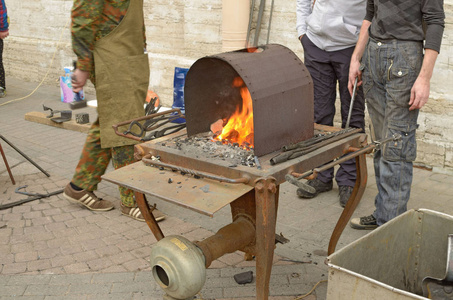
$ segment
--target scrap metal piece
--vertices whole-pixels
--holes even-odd
[[[300,188],[306,192],[312,194],[316,194],[316,189],[313,187],[302,181],[299,180],[303,178],[303,177],[296,178],[293,176],[289,174],[288,173],[285,177],[286,181]]]
[[[2,210],[6,209],[36,200],[42,199],[43,198],[47,198],[58,194],[63,193],[64,189],[57,190],[53,192],[50,192],[46,194],[34,193],[23,191],[20,189],[24,189],[28,186],[26,184],[25,186],[21,186],[17,188],[16,188],[15,192],[21,194],[29,196],[27,197],[29,198],[2,205],[0,205],[0,210]]]
[[[76,123],[80,124],[84,124],[89,123],[89,114],[85,112],[81,112],[83,113],[77,113],[75,116]]]
[[[51,108],[44,105],[43,106],[43,110],[45,111],[50,110],[50,114],[47,116],[46,117],[57,123],[60,123],[71,120],[72,116],[72,112],[69,110],[60,111],[51,109]],[[55,114],[59,113],[60,113],[60,117],[54,117]]]
[[[253,280],[253,271],[246,271],[248,272],[239,273],[234,275],[233,277],[236,282],[236,283],[240,284],[244,284],[251,283]]]
[[[449,234],[448,237],[447,261],[446,266],[446,272],[444,278],[436,278],[427,276],[422,280],[422,284],[423,296],[432,299],[442,300],[453,299],[453,234]]]

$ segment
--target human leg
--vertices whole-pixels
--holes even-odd
[[[5,73],[3,63],[3,50],[4,44],[3,39],[0,39],[0,98],[5,97],[6,95],[6,84]]]
[[[337,51],[329,52],[332,65],[338,80],[341,108],[342,129],[343,127],[344,129],[347,122],[351,100],[351,96],[348,89],[348,80],[350,60],[355,47],[351,47]],[[357,174],[355,158],[340,164],[335,176],[336,181],[339,187],[340,204],[343,208],[349,199],[356,181]],[[364,117],[365,101],[362,88],[359,87],[355,96],[349,126],[351,127],[364,129]]]
[[[119,186],[120,197],[121,201],[121,210],[122,214],[123,214],[140,221],[145,221],[145,220],[139,208],[137,207],[133,191],[125,187]],[[125,146],[117,147],[112,148],[112,163],[114,168],[118,169],[125,166],[135,162],[134,153],[134,145]],[[161,212],[154,208],[152,211],[152,213],[156,221],[161,221],[166,217]]]
[[[336,85],[336,75],[330,63],[330,58],[328,53],[320,49],[310,41],[309,37],[305,36],[301,40],[304,50],[304,63],[312,78],[314,86],[314,121],[319,124],[332,126],[335,113]],[[328,191],[332,189],[332,179],[334,175],[334,168],[319,173],[316,179],[308,181],[309,185],[314,187],[318,191],[314,194],[298,189],[298,195],[303,198],[314,198],[318,193]]]
[[[416,156],[416,144],[415,133],[417,126],[418,110],[409,111],[409,102],[411,88],[417,77],[422,63],[422,43],[408,42],[396,42],[387,44],[374,42],[370,42],[368,46],[369,64],[366,65],[364,72],[364,86],[371,120],[373,124],[376,139],[396,136],[400,136],[399,140],[385,144],[379,153],[375,154],[375,171],[378,193],[375,199],[376,208],[373,215],[376,220],[376,226],[382,225],[393,218],[406,211],[410,194],[413,172],[412,164]],[[365,71],[368,66],[372,71]]]
[[[64,191],[65,198],[72,202],[77,203],[86,207],[91,210],[109,210],[114,208],[110,201],[100,199],[92,192],[97,189],[97,184],[101,181],[101,177],[105,172],[111,157],[111,149],[102,149],[100,145],[100,134],[99,123],[96,121],[90,129],[78,164],[76,168],[75,173],[72,180],[66,187]]]

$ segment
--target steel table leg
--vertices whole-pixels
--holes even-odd
[[[278,188],[273,177],[266,178],[260,178],[255,182],[256,222],[256,299],[263,300],[267,300],[269,295],[269,284],[272,266],[275,244],[275,237],[277,210],[278,192]]]
[[[139,208],[147,224],[151,230],[157,241],[158,241],[164,238],[164,236],[151,211],[147,202],[144,193],[134,192],[137,205]]]
[[[2,156],[7,170],[13,185],[15,185],[15,181],[10,168],[5,155],[1,145],[0,143],[0,151]]]
[[[367,181],[366,153],[356,157],[357,177],[355,185],[352,193],[339,219],[331,236],[328,248],[328,255],[332,254],[335,250],[338,241],[343,231],[346,226],[359,203],[362,197],[366,187]]]

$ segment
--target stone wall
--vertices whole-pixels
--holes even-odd
[[[188,67],[200,57],[222,52],[222,0],[145,0],[145,17],[150,65],[151,69],[150,88],[158,94],[163,104],[168,106],[172,105],[174,67]],[[47,84],[58,85],[58,78],[63,72],[63,67],[71,65],[74,58],[71,48],[69,25],[70,12],[73,0],[6,0],[8,11],[11,21],[9,38],[5,41],[4,60],[7,75],[38,83],[42,81]],[[453,0],[445,0],[446,25],[442,47],[431,83],[431,99],[421,112],[419,121],[420,127],[417,133],[418,143],[418,153],[417,164],[432,167],[441,172],[453,172],[453,130],[453,79],[450,65],[453,61],[453,30],[451,26],[452,20]],[[296,1],[275,0],[270,33],[268,42],[281,44],[291,49],[302,59],[303,55],[302,48],[296,36]],[[267,39],[271,1],[267,1],[258,44],[265,44]],[[253,41],[259,2],[255,0],[256,4],[250,41]],[[93,93],[92,85],[87,87],[86,92]]]

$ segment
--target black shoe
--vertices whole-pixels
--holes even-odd
[[[305,190],[302,188],[298,188],[297,191],[297,195],[302,198],[313,198],[319,194],[319,193],[326,192],[332,190],[333,184],[331,180],[329,183],[325,183],[320,180],[316,178],[315,179],[307,181],[307,185],[314,188],[315,192],[313,194],[313,191]]]
[[[353,218],[350,222],[350,226],[355,229],[370,230],[372,230],[378,227],[376,219],[373,215],[369,215],[371,216],[367,216],[358,218]]]
[[[353,187],[349,186],[339,186],[339,201],[341,206],[344,207],[345,207],[352,193],[353,189]]]

